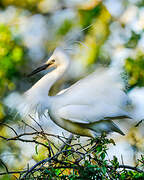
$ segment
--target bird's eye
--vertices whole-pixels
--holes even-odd
[[[53,59],[50,61],[53,63],[56,61]]]

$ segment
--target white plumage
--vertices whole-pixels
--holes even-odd
[[[117,119],[122,119],[127,117],[130,115],[127,111],[127,105],[129,101],[128,96],[122,91],[122,87],[117,74],[106,68],[101,68],[96,71],[85,78],[79,81],[64,91],[60,92],[55,96],[49,96],[49,91],[52,86],[66,71],[68,69],[70,60],[66,53],[61,48],[57,48],[47,62],[42,67],[38,68],[29,75],[32,75],[42,70],[47,69],[50,67],[56,68],[42,78],[30,89],[24,94],[24,102],[19,107],[19,111],[24,114],[28,114],[32,111],[37,111],[40,116],[44,114],[45,110],[48,110],[49,115],[52,120],[58,125],[63,128],[73,133],[85,136],[89,136],[92,137],[96,135],[99,135],[103,132],[109,133],[114,131],[119,133],[123,135],[123,133],[114,122],[116,118]]]

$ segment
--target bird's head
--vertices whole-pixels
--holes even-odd
[[[41,66],[37,68],[28,75],[28,77],[29,77],[35,74],[44,70],[48,70],[50,68],[55,68],[65,66],[66,68],[69,64],[69,58],[63,49],[59,48],[56,48],[53,53],[51,57],[46,61],[46,63]]]

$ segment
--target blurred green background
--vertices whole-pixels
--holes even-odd
[[[53,88],[51,94],[55,94],[60,89],[69,85],[88,73],[93,71],[99,64],[106,66],[112,66],[124,72],[124,76],[126,91],[131,92],[135,92],[139,96],[144,97],[144,31],[144,0],[107,0],[103,1],[97,0],[68,0],[10,0],[0,0],[0,122],[7,123],[16,121],[9,114],[6,107],[3,102],[6,97],[13,92],[23,92],[29,88],[35,82],[40,78],[40,75],[30,79],[26,79],[25,75],[39,65],[43,63],[47,56],[48,58],[52,52],[57,46],[61,46],[67,49],[73,61],[73,68],[69,71],[69,76],[65,79],[66,83],[62,86],[63,80]],[[13,142],[6,143],[5,141],[0,140],[0,159],[6,163],[8,167],[12,168],[25,167],[25,162],[20,162],[22,159],[21,151],[19,145]],[[137,135],[135,142],[130,138],[129,143],[134,146],[139,150],[143,151],[143,134]],[[0,135],[4,136],[8,136],[9,132],[4,126],[0,125]],[[142,118],[144,116],[143,107],[139,110],[139,114]],[[6,155],[8,154],[12,157],[9,162],[4,156],[10,157]],[[139,100],[143,101],[142,98],[136,99],[136,103]],[[4,169],[0,163],[0,170]],[[20,163],[15,165],[14,162]],[[140,102],[143,106],[144,103]],[[136,90],[141,90],[137,92]]]

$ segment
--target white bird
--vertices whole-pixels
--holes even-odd
[[[70,62],[70,60],[67,54],[61,48],[57,48],[52,55],[44,65],[38,68],[32,72],[29,76],[31,76],[43,70],[46,70],[52,67],[55,68],[43,77],[31,88],[24,94],[24,99],[26,103],[19,107],[26,113],[26,109],[30,110],[34,109],[38,112],[40,116],[47,110],[50,117],[57,125],[70,132],[80,135],[84,136],[93,137],[99,135],[103,132],[109,133],[110,132],[117,132],[124,136],[124,134],[114,122],[117,119],[123,119],[129,117],[129,114],[126,109],[129,99],[127,95],[123,92],[120,85],[113,74],[107,68],[96,71],[85,78],[82,79],[64,91],[61,92],[54,96],[49,96],[49,91],[54,83],[63,76],[68,69]]]

